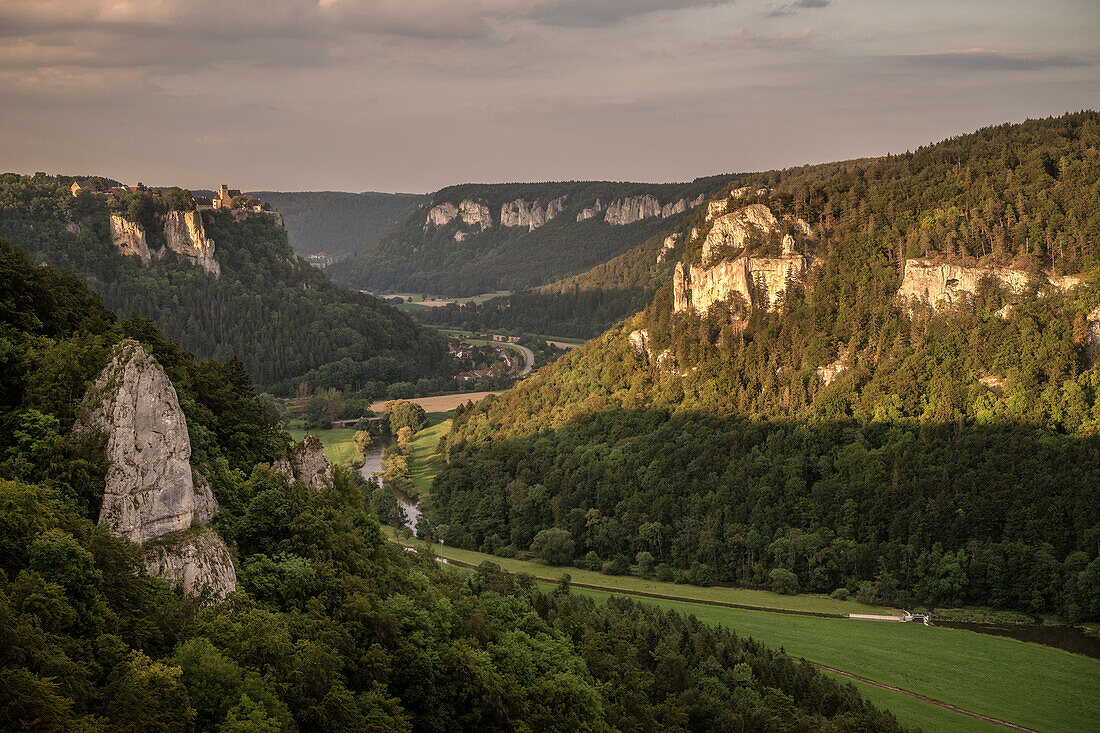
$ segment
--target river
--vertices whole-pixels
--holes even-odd
[[[392,437],[374,437],[370,450],[365,454],[363,466],[359,470],[360,474],[367,480],[375,478],[381,487],[384,483],[382,476],[382,463],[383,451],[392,443]],[[415,533],[421,513],[416,503],[403,492],[394,490],[394,495],[399,505],[404,510],[409,528]]]

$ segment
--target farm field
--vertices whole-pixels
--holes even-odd
[[[477,402],[491,394],[500,394],[499,390],[478,392],[457,393],[430,397],[412,398],[406,401],[420,405],[427,413],[440,412],[448,412],[453,410],[459,405],[470,401]],[[370,409],[376,412],[381,412],[387,400],[382,400],[371,404]]]
[[[821,595],[806,594],[791,596],[760,590],[742,588],[702,587],[648,580],[632,576],[612,576],[584,569],[551,567],[536,562],[498,557],[483,553],[446,546],[445,557],[474,565],[487,560],[497,563],[501,568],[512,573],[527,573],[549,582],[556,582],[563,572],[568,572],[574,584],[581,583],[633,594],[651,594],[674,597],[702,603],[726,603],[770,609],[841,615],[851,613],[892,613],[892,609],[870,606],[853,601],[840,601]],[[395,539],[393,528],[382,527],[389,537]]]
[[[308,434],[313,436],[320,440],[325,450],[326,455],[331,463],[338,465],[361,460],[362,456],[353,440],[355,429],[336,429],[306,430],[299,428],[288,428],[287,431],[295,441],[301,441],[304,436]]]
[[[1049,647],[960,630],[910,623],[906,624],[784,615],[711,606],[686,601],[640,598],[644,602],[692,614],[705,623],[725,626],[795,656],[1038,731],[1093,731],[1100,716],[1100,661]],[[951,718],[953,731],[966,724],[962,716],[910,698],[897,702],[899,712],[906,709],[930,715],[921,704]],[[578,588],[573,591],[603,602],[611,593]],[[886,707],[887,696],[906,697],[889,691],[876,689]],[[931,722],[911,722],[929,730],[945,730]]]
[[[438,441],[450,431],[452,411],[440,412],[428,413],[428,425],[416,433],[412,441],[412,453],[409,463],[409,478],[422,499],[430,494],[431,484],[442,463],[442,458],[437,452]]]

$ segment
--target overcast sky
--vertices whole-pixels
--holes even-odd
[[[989,124],[1100,107],[1100,2],[1096,0],[952,0],[943,2],[854,0],[329,0],[0,0],[0,171],[106,175],[130,183],[211,188],[222,182],[247,190],[431,191],[453,183],[577,179],[665,181],[896,152]]]

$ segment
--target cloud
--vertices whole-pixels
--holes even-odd
[[[989,71],[1034,71],[1055,68],[1069,68],[1087,66],[1096,63],[1096,58],[1083,55],[1038,53],[1022,53],[1002,52],[978,48],[951,51],[901,54],[893,57],[906,65],[939,69],[947,71],[972,72]]]
[[[803,10],[824,8],[830,5],[833,0],[797,0],[794,2],[788,3],[777,7],[767,14],[770,17],[777,17],[793,15]]]
[[[800,31],[774,34],[761,34],[747,28],[740,28],[732,32],[715,38],[696,41],[690,44],[690,49],[695,52],[707,52],[728,49],[769,50],[783,49],[790,50],[797,48],[808,47],[818,33],[813,29],[807,28]]]
[[[601,27],[612,25],[632,18],[657,12],[667,12],[732,5],[732,0],[545,0],[536,5],[530,16],[535,22],[552,26]]]

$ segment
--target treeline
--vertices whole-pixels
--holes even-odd
[[[573,543],[568,565],[594,552],[598,560],[633,562],[641,552],[697,577],[768,587],[777,568],[793,573],[801,590],[828,594],[840,588],[871,603],[996,606],[1037,614],[1055,612],[1070,620],[1100,617],[1100,438],[1071,437],[1032,427],[997,424],[972,426],[840,422],[782,423],[654,410],[601,412],[558,429],[495,443],[483,450],[449,439],[447,468],[432,490],[430,516],[445,527],[446,542],[508,555],[530,548],[542,529],[565,529]]]
[[[762,175],[758,181],[772,190],[748,198],[814,223],[808,245],[822,261],[799,283],[792,283],[773,312],[734,301],[714,305],[705,317],[673,312],[671,285],[663,286],[643,313],[457,420],[448,443],[454,465],[439,477],[433,513],[459,543],[512,545],[516,519],[498,491],[515,479],[546,489],[553,514],[540,516],[540,526],[574,530],[566,520],[573,508],[625,521],[636,494],[656,503],[644,459],[660,449],[634,455],[616,442],[664,424],[666,412],[683,417],[683,431],[708,430],[703,414],[736,424],[741,417],[829,438],[830,447],[785,442],[786,429],[752,433],[760,456],[784,456],[802,477],[787,487],[788,476],[775,477],[769,494],[755,477],[726,472],[709,452],[726,450],[721,443],[675,453],[665,491],[698,523],[724,527],[719,553],[707,559],[691,548],[665,558],[682,571],[705,562],[721,579],[768,583],[773,568],[792,572],[803,589],[871,586],[867,597],[933,603],[983,603],[1078,618],[1097,615],[1095,494],[1088,492],[1100,414],[1100,373],[1091,354],[1096,344],[1089,315],[1100,301],[1093,268],[1100,263],[1100,185],[1100,115],[1090,112],[986,130],[903,156]],[[827,464],[853,442],[868,449],[877,445],[866,436],[854,441],[829,426],[850,425],[861,437],[885,429],[967,445],[966,461],[985,468],[980,479],[933,446],[920,448],[911,465],[874,473],[887,495],[901,485],[931,504],[903,511],[899,520],[878,510],[881,493],[844,496],[866,523],[864,536],[852,540],[881,566],[846,560],[839,574],[819,576],[808,561],[753,550],[751,563],[731,533],[777,540],[784,531],[812,535],[823,548],[845,539],[835,521],[818,515],[835,498],[829,481],[852,482]],[[1033,288],[1013,295],[990,282],[950,310],[904,312],[895,300],[904,255],[980,257],[984,240],[986,262],[1012,262],[1024,268],[1084,273],[1084,286],[1065,294]],[[912,249],[951,207],[969,214],[955,227],[953,256],[947,231],[929,237],[943,250]],[[933,567],[958,562],[969,582],[957,593],[937,589]],[[660,522],[672,529],[667,540],[687,549],[701,536],[690,522]],[[1051,506],[1051,532],[1025,537],[1026,516]],[[510,441],[535,441],[551,452],[538,462],[510,453]],[[916,535],[905,522],[931,516],[954,534]],[[1012,495],[1003,488],[1017,480],[1031,503],[1010,517]],[[1006,227],[1006,198],[1032,234],[1016,240],[1017,223]],[[493,477],[477,509],[468,476]],[[924,462],[941,467],[932,486],[910,475]],[[634,328],[648,331],[643,354],[627,338]],[[758,514],[741,515],[725,504],[748,499]],[[634,558],[638,548],[620,542],[604,550]],[[998,581],[981,580],[992,566],[1014,568]],[[611,473],[602,473],[605,449],[621,457]],[[1068,477],[1060,462],[1081,461],[1084,472]],[[688,263],[698,258],[698,239],[682,251]],[[991,508],[995,496],[998,512],[974,516],[975,507]],[[592,486],[592,493],[574,494],[574,483]],[[1035,477],[1016,472],[1020,465],[1030,465]],[[832,380],[817,370],[832,366]]]
[[[605,207],[618,197],[652,194],[662,203],[716,193],[729,178],[719,177],[682,184],[568,183],[468,185],[450,187],[434,194],[430,204],[383,237],[379,244],[331,266],[327,271],[334,280],[349,286],[387,292],[421,292],[453,297],[474,295],[498,290],[521,291],[588,270],[629,250],[683,218],[669,220],[653,217],[625,226],[612,226],[603,221],[603,214],[578,224],[576,214],[599,199]],[[424,230],[426,207],[443,202],[459,203],[468,198],[487,205],[495,225],[482,233],[470,233],[461,243],[453,238],[461,227],[459,218],[444,228]],[[532,232],[525,228],[498,226],[501,205],[519,198],[541,201],[542,206],[565,194],[565,208],[556,218]]]
[[[863,701],[854,689],[732,632],[704,627],[695,619],[615,600],[601,607],[567,593],[539,594],[531,578],[514,578],[487,564],[469,577],[439,569],[430,553],[412,555],[385,541],[366,501],[367,484],[348,468],[335,466],[333,487],[311,491],[270,470],[272,460],[285,453],[288,443],[239,364],[198,361],[142,319],[117,324],[112,313],[74,277],[37,266],[20,251],[0,242],[0,522],[0,727],[6,730],[221,731],[687,730],[898,730],[897,721]],[[106,469],[101,448],[75,445],[69,437],[74,413],[88,384],[106,362],[109,347],[124,337],[138,338],[172,377],[187,419],[196,470],[210,477],[220,508],[213,527],[229,544],[238,573],[238,590],[227,603],[203,608],[144,574],[140,548],[94,524]]]
[[[206,235],[215,241],[215,255],[223,271],[219,279],[170,255],[145,269],[136,258],[121,256],[111,242],[106,207],[87,193],[73,198],[67,189],[71,179],[9,175],[0,176],[0,235],[26,248],[32,258],[76,272],[101,294],[107,307],[125,315],[134,313],[151,318],[195,353],[225,360],[237,355],[259,386],[286,395],[304,381],[313,389],[330,387],[348,391],[370,388],[374,394],[384,394],[387,384],[450,377],[451,367],[444,339],[371,296],[334,286],[320,272],[294,257],[285,234],[270,217],[259,215],[236,221],[226,212],[203,212]]]

